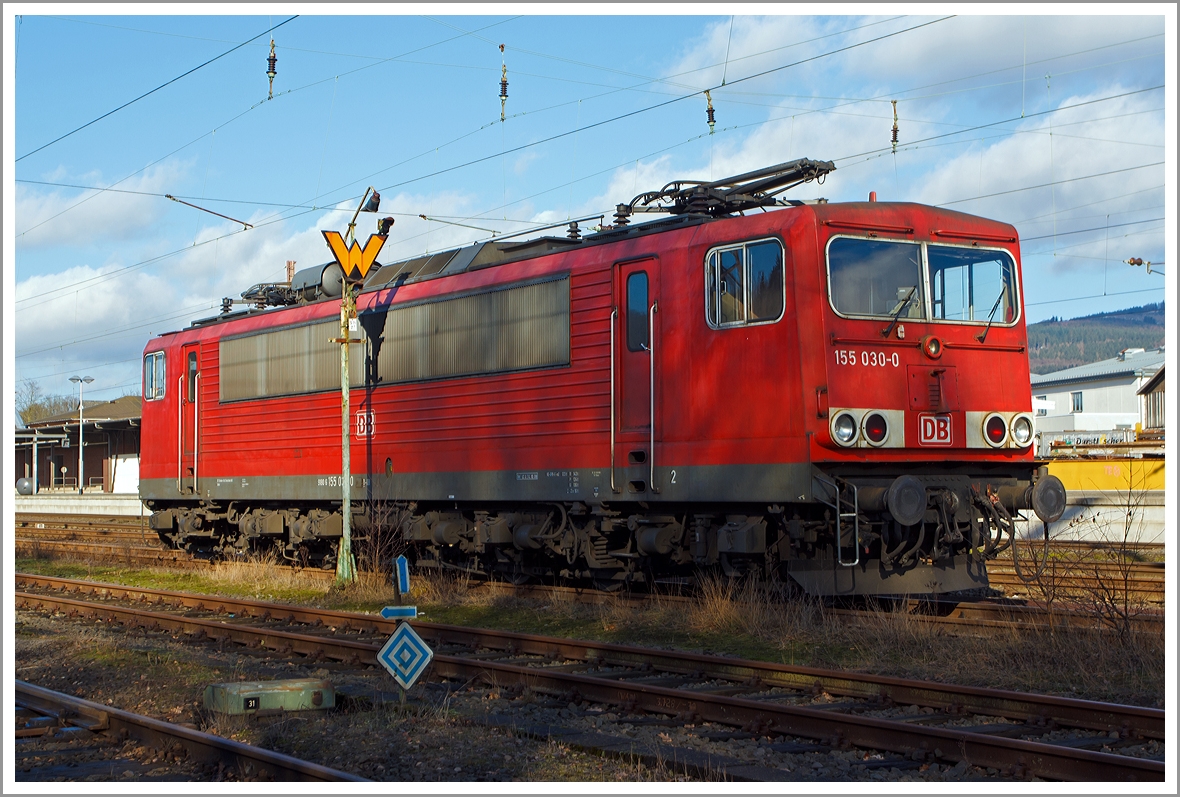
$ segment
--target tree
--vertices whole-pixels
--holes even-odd
[[[36,380],[27,380],[16,387],[15,406],[21,422],[26,425],[41,419],[64,413],[77,408],[76,399],[70,396],[44,394]]]

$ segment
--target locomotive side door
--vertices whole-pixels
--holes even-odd
[[[197,460],[199,449],[199,363],[199,344],[194,343],[183,346],[181,362],[182,372],[178,380],[178,405],[180,438],[179,449],[179,463],[181,492],[196,493],[198,473]]]
[[[659,351],[659,262],[657,257],[617,264],[615,271],[613,329],[614,372],[612,376],[615,386],[612,417],[612,487],[617,492],[643,492],[646,488],[658,493],[658,486],[654,484],[654,444],[658,393],[657,374]],[[635,466],[643,466],[648,478],[635,479]],[[616,466],[631,475],[620,478],[615,473]]]

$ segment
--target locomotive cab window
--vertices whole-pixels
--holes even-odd
[[[706,315],[709,325],[715,328],[777,321],[783,315],[785,287],[782,244],[777,240],[765,240],[711,250],[706,259]]]
[[[161,351],[147,354],[144,358],[143,381],[143,400],[151,400],[162,399],[165,394],[165,353]]]
[[[187,369],[187,399],[190,403],[195,402],[197,398],[196,389],[196,379],[198,371],[197,356],[197,352],[191,352],[188,354]]]
[[[636,272],[628,276],[626,286],[626,337],[628,349],[632,351],[645,351],[649,348],[648,299],[648,275],[644,272]]]
[[[1013,261],[1008,253],[995,250],[980,250],[974,248],[927,245],[927,256],[933,318],[940,320],[1003,324],[1015,321],[1015,290]]]
[[[828,254],[830,295],[833,308],[842,315],[911,318],[924,318],[924,298],[922,294],[921,247],[914,243],[844,238],[835,238],[829,243]]]

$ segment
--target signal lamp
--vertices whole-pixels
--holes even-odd
[[[1002,446],[1007,437],[1008,429],[1003,417],[1001,415],[993,413],[987,417],[984,423],[984,436],[989,445],[996,447]]]
[[[888,424],[886,418],[880,413],[874,412],[867,415],[863,423],[863,433],[870,443],[874,445],[879,445],[884,442],[888,435]]]
[[[1012,419],[1010,431],[1013,440],[1019,447],[1023,448],[1029,445],[1032,439],[1033,432],[1032,423],[1028,416],[1023,415],[1019,415]]]
[[[833,435],[837,443],[846,446],[851,445],[855,440],[857,432],[857,425],[855,420],[851,414],[845,412],[838,415],[834,420],[832,425]]]
[[[927,335],[921,341],[921,347],[924,354],[932,359],[938,359],[942,356],[943,346],[942,341],[934,335]]]

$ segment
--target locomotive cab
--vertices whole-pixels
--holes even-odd
[[[837,528],[833,568],[820,557],[791,572],[805,584],[819,580],[839,592],[840,570],[862,573],[854,592],[923,592],[914,579],[935,580],[943,591],[986,585],[984,562],[1011,543],[1020,510],[1031,509],[1047,524],[1059,518],[1064,508],[1064,488],[1034,460],[1028,358],[1021,297],[1017,235],[1011,226],[949,211],[911,204],[853,203],[817,208],[823,291],[824,359],[811,438],[816,500],[827,506]],[[919,564],[927,565],[920,575],[905,576]],[[857,567],[866,556],[879,568]]]

